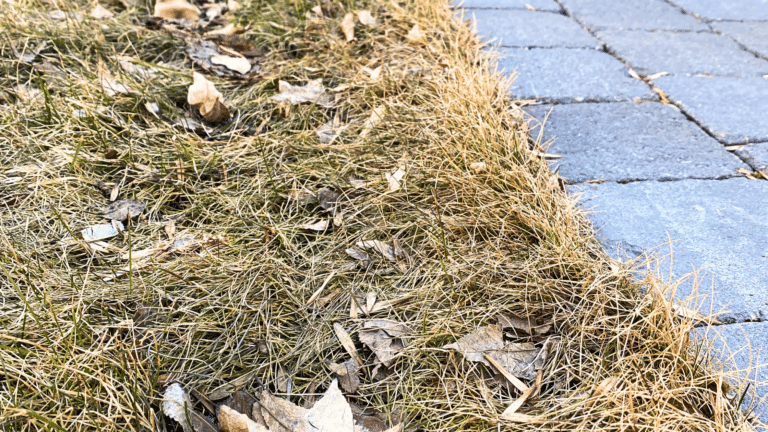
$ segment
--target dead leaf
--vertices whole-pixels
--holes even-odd
[[[315,103],[320,106],[326,108],[332,108],[334,104],[333,97],[329,94],[325,92],[321,79],[317,79],[309,82],[303,86],[294,86],[287,82],[283,81],[279,81],[279,94],[273,96],[272,99],[278,101],[286,101],[293,105],[305,103]]]
[[[306,223],[302,225],[302,229],[321,232],[326,230],[327,229],[329,224],[328,220],[319,220],[319,221],[308,223]]]
[[[485,358],[486,354],[500,364],[504,370],[517,377],[532,380],[536,378],[536,370],[533,364],[538,352],[533,343],[520,343],[504,342],[503,333],[498,325],[483,326],[453,343],[445,346],[446,349],[454,349],[462,353],[467,360],[482,363],[490,367],[491,363]]]
[[[393,174],[386,173],[385,176],[388,183],[388,192],[394,192],[400,189],[402,181],[406,174],[405,167],[399,167]]]
[[[377,295],[375,292],[369,292],[366,296],[366,313],[370,313],[374,306],[376,301]]]
[[[505,369],[501,364],[492,357],[484,353],[483,356],[506,380],[512,384],[521,391],[526,391],[530,388],[524,383]]]
[[[230,118],[231,114],[223,102],[223,95],[215,88],[214,84],[209,81],[201,74],[195,72],[193,76],[194,82],[189,88],[188,97],[188,103],[198,110],[204,119],[210,122],[216,122]]]
[[[297,406],[283,399],[278,398],[263,392],[260,403],[254,405],[254,412],[260,404],[262,414],[268,426],[270,432],[316,432],[357,431],[366,432],[360,428],[356,427],[351,409],[338,387],[338,382],[335,378],[321,399],[317,401],[311,409],[305,409]]]
[[[344,390],[348,393],[354,393],[358,390],[360,383],[360,379],[358,375],[360,368],[360,364],[354,359],[351,358],[343,363],[338,364],[330,362],[329,367],[338,377],[339,383]]]
[[[324,210],[333,213],[335,212],[335,208],[341,195],[340,193],[332,189],[328,188],[321,188],[317,193],[317,198],[319,207]]]
[[[185,19],[191,21],[195,21],[199,19],[199,12],[198,8],[184,0],[168,0],[168,1],[156,3],[153,16],[167,20],[178,19]]]
[[[118,56],[118,61],[121,69],[132,76],[139,81],[149,81],[158,78],[159,69],[144,66],[137,64],[138,60],[130,57]]]
[[[388,244],[377,240],[368,240],[364,241],[356,242],[356,247],[364,249],[371,249],[376,251],[389,261],[396,262],[397,260],[395,253],[394,248]],[[349,253],[349,249],[347,252]]]
[[[114,14],[99,4],[97,0],[93,4],[92,3],[93,7],[89,15],[96,19],[103,20],[113,18]]]
[[[370,258],[368,254],[363,251],[353,248],[349,248],[344,251],[348,254],[348,255],[354,259],[364,261],[370,261]]]
[[[186,391],[177,383],[173,383],[166,388],[162,404],[162,409],[165,414],[175,420],[181,425],[185,432],[218,432],[219,430],[214,424],[203,415],[192,409],[191,401]]]
[[[333,219],[333,223],[335,227],[341,227],[343,224],[344,212],[337,212]]]
[[[135,200],[119,200],[108,205],[105,209],[103,216],[106,219],[110,220],[123,221],[141,215],[146,208],[146,204]]]
[[[376,19],[372,16],[370,12],[366,10],[362,10],[364,11],[359,11],[357,12],[358,18],[361,24],[372,27],[376,25]]]
[[[217,56],[212,56],[210,60],[212,64],[217,65],[221,65],[226,67],[241,74],[246,74],[250,71],[252,66],[250,62],[246,59],[242,57],[236,57],[220,55],[215,55]]]
[[[252,410],[253,404],[257,402],[256,398],[241,390],[234,393],[224,404],[233,410],[247,415],[250,418],[258,423],[260,419],[255,419],[252,417]]]
[[[100,59],[97,66],[97,74],[98,80],[105,94],[110,97],[121,94],[137,93],[133,89],[123,84],[114,78],[102,60]]]
[[[158,104],[154,102],[146,102],[144,106],[147,110],[149,112],[157,117],[157,115],[159,112],[160,108]]]
[[[341,26],[343,32],[345,36],[347,42],[351,41],[355,38],[354,34],[355,22],[354,15],[351,13],[347,13],[342,21]]]
[[[407,252],[401,248],[397,239],[393,239],[393,250],[396,260],[398,266],[402,273],[406,273],[412,264],[411,259]]]
[[[218,414],[219,426],[222,432],[270,432],[267,428],[255,422],[245,414],[239,412],[225,405],[222,405],[219,410]]]
[[[359,339],[374,352],[379,362],[387,367],[391,367],[397,356],[401,353],[404,348],[402,338],[410,334],[411,330],[405,325],[393,320],[385,319],[374,319],[365,322],[364,327],[360,332]]]
[[[382,66],[380,66],[375,69],[371,69],[367,67],[363,67],[361,71],[368,73],[370,77],[371,80],[375,81],[379,79],[381,74],[382,68]]]
[[[324,144],[331,144],[338,136],[342,131],[346,130],[349,126],[347,125],[336,127],[333,126],[333,121],[329,121],[329,122],[320,126],[316,131],[319,141]]]
[[[285,370],[281,364],[278,364],[277,367],[278,369],[276,379],[277,388],[280,392],[285,393],[289,393],[293,386],[292,380],[290,376],[285,371]]]
[[[86,228],[81,231],[82,239],[86,242],[91,242],[98,241],[113,237],[119,234],[124,228],[123,224],[117,221],[113,224],[100,224],[91,226]]]
[[[384,112],[386,111],[386,106],[379,106],[373,110],[369,118],[365,122],[362,130],[359,137],[365,138],[370,132],[374,128],[382,121]]]
[[[536,323],[535,318],[529,317],[526,319],[520,318],[512,314],[501,314],[496,318],[500,327],[504,330],[511,329],[514,333],[516,337],[522,337],[531,336],[535,334],[534,328],[536,327]]]
[[[231,23],[226,26],[222,28],[206,32],[204,36],[227,35],[232,35],[243,32],[244,28],[240,26],[233,23]]]
[[[408,41],[415,44],[423,42],[426,38],[426,35],[422,32],[417,23],[409,32],[406,37]]]
[[[338,322],[333,324],[334,331],[337,337],[342,345],[351,357],[357,361],[362,367],[363,363],[359,356],[357,351],[351,338],[345,329]]]
[[[533,416],[525,414],[515,413],[511,413],[504,416],[503,420],[504,420],[516,423],[540,424],[544,424],[546,421],[546,419],[537,416]]]
[[[288,198],[293,201],[300,205],[307,205],[313,202],[317,201],[316,196],[312,193],[305,189],[292,189],[288,191]]]

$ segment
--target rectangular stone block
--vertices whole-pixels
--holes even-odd
[[[527,10],[485,10],[468,10],[466,17],[472,20],[478,31],[478,35],[484,40],[492,40],[492,44],[499,44],[504,47],[535,47],[602,48],[601,43],[584,29],[575,21],[561,14],[545,12],[534,12]]]
[[[675,281],[695,269],[700,269],[698,291],[701,310],[704,314],[715,313],[722,322],[737,322],[749,320],[765,320],[768,316],[768,246],[768,219],[765,215],[768,204],[768,181],[735,178],[724,180],[687,180],[668,182],[647,181],[624,184],[610,183],[577,185],[569,188],[573,192],[583,192],[580,205],[592,211],[590,217],[607,252],[618,259],[631,258],[643,252],[656,250],[663,255],[669,253],[671,239],[674,262],[672,276]],[[693,292],[694,282],[689,280],[677,287],[677,297],[684,298]],[[668,259],[659,265],[653,264],[649,267],[667,278],[670,263]]]
[[[768,141],[768,78],[747,78],[666,76],[652,81],[659,88],[688,115],[701,125],[713,136],[720,141],[727,144],[742,144]]]
[[[571,49],[554,48],[550,49],[504,49],[498,64],[502,72],[508,74],[517,71],[518,75],[511,89],[512,96],[518,99],[535,99],[541,102],[550,103],[554,102],[565,103],[588,101],[614,101],[657,100],[658,96],[644,83],[630,77],[626,68],[622,63],[604,52],[586,49]]]
[[[598,38],[604,42],[609,50],[628,63],[640,74],[645,76],[665,72],[672,74],[701,74],[719,76],[757,77],[768,74],[768,61],[757,58],[752,54],[742,49],[731,39],[712,33],[688,32],[672,32],[660,31],[652,32],[636,31],[602,30],[597,33]]]
[[[662,30],[682,30],[693,31],[710,30],[705,24],[699,22],[690,15],[683,14],[680,10],[661,0],[561,0],[563,6],[570,15],[587,27],[593,30],[606,28],[623,29]]]
[[[453,4],[464,8],[481,9],[525,9],[529,10],[528,5],[537,11],[550,11],[559,12],[562,8],[553,0],[462,0],[454,0]]]
[[[727,35],[746,47],[749,50],[756,53],[765,58],[768,58],[768,22],[715,22],[711,24],[715,29]],[[765,6],[768,8],[768,4]]]
[[[670,0],[670,2],[682,8],[686,11],[707,20],[768,20],[768,1],[764,0]]]
[[[543,130],[543,141],[555,140],[547,151],[563,157],[550,163],[571,184],[601,179],[619,182],[643,180],[656,180],[665,181],[691,178],[708,179],[719,179],[738,176],[737,169],[748,168],[745,164],[673,107],[654,102],[644,103],[599,103],[551,106],[547,105],[526,108],[538,125],[547,118]],[[537,136],[540,128],[534,126],[532,133]]]

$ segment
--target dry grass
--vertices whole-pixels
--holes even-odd
[[[628,273],[604,255],[587,220],[535,151],[521,114],[506,97],[507,82],[494,73],[492,59],[443,1],[417,0],[397,6],[380,0],[320,3],[329,19],[309,22],[304,14],[318,3],[300,0],[242,2],[236,19],[248,29],[245,35],[267,53],[259,80],[251,84],[213,79],[235,113],[233,120],[202,137],[172,126],[183,115],[193,67],[176,37],[136,26],[149,14],[144,7],[121,12],[102,27],[90,21],[53,22],[36,15],[56,8],[85,13],[85,4],[56,1],[55,5],[22,1],[2,3],[4,41],[0,41],[3,96],[0,145],[1,253],[0,424],[6,430],[127,431],[176,429],[158,410],[164,382],[178,381],[205,394],[237,379],[249,393],[264,387],[276,394],[279,368],[291,377],[293,401],[301,403],[314,388],[321,392],[333,377],[325,363],[348,358],[331,329],[337,321],[355,337],[363,321],[349,318],[351,298],[375,291],[381,300],[410,296],[408,301],[376,315],[408,323],[416,332],[386,378],[372,379],[373,353],[357,344],[366,364],[359,392],[349,400],[392,416],[404,416],[407,430],[612,430],[723,431],[744,428],[742,415],[720,392],[721,374],[712,371],[687,336],[694,322],[677,316],[659,293],[665,285],[646,278],[652,296],[640,296]],[[515,389],[497,384],[483,365],[471,364],[443,346],[508,312],[553,322],[561,341],[544,370],[540,391],[519,411],[545,420],[542,425],[497,423],[498,414],[519,395]],[[113,251],[93,252],[68,236],[86,226],[104,222],[98,214],[108,202],[94,182],[124,182],[120,195],[147,203],[146,220],[131,224],[126,234],[109,242],[123,251],[151,248],[165,241],[165,226],[174,220],[178,235],[217,236],[225,240],[195,252],[152,261],[108,282],[102,280],[128,264]],[[327,89],[346,84],[333,110],[310,105],[289,107],[270,100],[280,79],[299,85],[320,77]],[[413,261],[405,273],[383,260],[361,267],[344,252],[358,240],[398,241]],[[343,225],[317,234],[300,228],[304,223],[331,218],[314,203],[303,204],[291,199],[294,190],[316,192],[322,188],[338,190]],[[376,28],[357,27],[357,41],[347,44],[338,28],[343,15],[354,9],[370,9],[380,22]],[[142,83],[118,71],[117,54],[162,66],[159,79]],[[105,97],[95,79],[99,60],[140,94]],[[48,40],[42,56],[60,71],[39,73],[14,59],[11,48],[35,47]],[[351,126],[331,145],[320,145],[314,131],[335,118]],[[364,138],[360,132],[374,108],[386,107],[382,122]],[[390,192],[384,176],[402,166],[407,172],[400,190]],[[590,397],[595,386],[612,376],[618,379],[614,390]],[[426,33],[425,43],[409,43],[405,37],[416,23]],[[161,104],[160,118],[153,118],[144,107],[145,101]],[[383,67],[378,81],[361,69]],[[324,284],[319,300],[307,307],[308,298]],[[108,147],[118,150],[118,159],[103,158]],[[365,179],[366,186],[354,187],[349,176]],[[42,92],[24,96],[17,84]],[[469,168],[475,162],[486,163],[482,173]]]

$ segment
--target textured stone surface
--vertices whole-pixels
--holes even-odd
[[[645,84],[630,77],[626,68],[623,64],[606,53],[587,49],[505,49],[498,65],[507,75],[517,70],[518,76],[511,88],[512,96],[521,99],[536,99],[542,102],[556,102],[567,103],[581,101],[610,101],[657,100],[658,96]]]
[[[768,144],[764,143],[758,144],[750,144],[745,146],[741,149],[736,151],[735,153],[754,169],[762,172],[768,175]]]
[[[650,75],[662,72],[673,74],[704,74],[720,76],[760,76],[768,73],[768,61],[758,58],[742,49],[730,38],[710,33],[683,32],[679,33],[658,31],[658,32],[604,30],[597,33],[598,38],[605,42],[609,50],[630,64],[642,75]]]
[[[732,371],[739,371],[740,378],[745,381],[729,383],[733,385],[742,384],[732,390],[730,396],[743,393],[747,382],[752,382],[741,408],[750,410],[763,423],[768,422],[768,406],[766,402],[768,391],[768,323],[762,322],[754,322],[694,329],[692,336],[697,340],[705,339],[711,346],[710,352],[714,359],[722,364],[725,370]],[[765,431],[764,427],[756,429]]]
[[[485,40],[494,39],[493,43],[499,43],[505,47],[559,47],[582,48],[599,48],[603,45],[575,21],[563,15],[547,12],[534,12],[526,10],[468,10],[466,16],[474,21],[480,37]]]
[[[716,22],[711,25],[719,31],[731,37],[751,51],[755,52],[768,59],[768,22]]]
[[[676,280],[693,269],[711,266],[699,273],[701,312],[716,312],[720,320],[730,322],[768,318],[768,271],[768,220],[764,213],[768,205],[768,182],[743,178],[724,180],[685,180],[670,182],[654,182],[585,184],[569,187],[571,191],[584,191],[581,205],[592,210],[590,217],[607,252],[619,258],[657,247],[662,255],[669,253],[669,240],[677,241],[673,244],[674,257],[673,276]],[[691,293],[693,284],[690,280],[678,286],[677,295],[682,298]],[[665,278],[669,273],[669,259],[655,267]],[[625,253],[616,253],[620,247]],[[714,275],[714,296],[712,275]]]
[[[720,141],[727,144],[745,143],[745,138],[750,142],[764,142],[768,140],[768,78],[730,78],[722,77],[714,78],[677,76],[675,77],[664,77],[654,80],[654,84],[679,106]]]
[[[569,14],[589,28],[592,29],[607,28],[655,30],[659,29],[670,30],[710,30],[707,26],[689,15],[684,14],[678,9],[661,0],[562,0],[563,6]]]
[[[453,0],[454,5],[466,8],[491,9],[528,9],[525,5],[529,5],[536,10],[549,11],[554,11],[559,12],[561,9],[559,5],[553,0],[463,0]]]
[[[671,0],[671,2],[681,7],[687,11],[707,20],[768,20],[768,0]]]
[[[614,181],[651,180],[673,180],[689,178],[724,178],[737,175],[737,169],[747,166],[674,108],[658,103],[608,103],[543,106],[532,107],[525,109],[540,122],[550,113],[544,128],[543,140],[556,139],[547,151],[564,157],[551,162],[551,166],[559,168],[559,172],[570,184],[599,179]],[[533,133],[536,137],[540,131],[534,127]]]

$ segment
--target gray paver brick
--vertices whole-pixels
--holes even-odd
[[[768,0],[671,0],[671,2],[707,20],[768,20]]]
[[[660,0],[562,0],[563,6],[569,14],[592,30],[607,27],[614,28],[654,30],[658,29],[671,30],[710,30],[707,26],[689,15],[684,14],[674,7]]]
[[[765,319],[768,311],[768,274],[764,271],[768,264],[768,220],[765,216],[765,210],[768,206],[768,182],[741,178],[723,180],[685,180],[670,182],[654,182],[586,184],[568,187],[572,191],[583,191],[582,206],[592,210],[590,217],[607,252],[617,258],[623,258],[617,251],[617,246],[631,254],[658,247],[662,255],[669,253],[668,239],[677,240],[673,245],[674,256],[673,277],[678,279],[695,268],[712,266],[699,274],[702,313],[725,311],[717,315],[724,322]],[[677,295],[682,299],[692,291],[691,280],[678,286]],[[665,277],[669,274],[669,260],[656,267]],[[712,295],[712,277],[714,273],[714,295]]]
[[[581,48],[598,48],[603,45],[575,21],[563,15],[547,12],[534,12],[526,10],[468,10],[466,16],[474,21],[480,37],[484,39],[495,38],[495,42],[507,47],[558,47]]]
[[[554,48],[550,49],[504,49],[498,65],[502,71],[509,74],[516,69],[519,75],[511,87],[512,96],[519,99],[536,99],[546,103],[554,102],[567,103],[579,101],[614,101],[657,100],[658,96],[645,84],[630,77],[626,68],[622,63],[604,52],[586,49],[569,49]]]
[[[544,127],[543,140],[557,137],[547,151],[564,157],[551,163],[553,168],[559,167],[559,172],[570,184],[599,179],[615,181],[650,180],[675,180],[689,178],[724,178],[737,175],[737,168],[747,168],[740,160],[674,108],[660,103],[608,103],[543,106],[526,108],[540,123],[552,109]],[[534,137],[538,134],[538,128],[533,128]]]
[[[750,144],[741,149],[736,151],[735,153],[754,169],[762,172],[768,174],[768,144],[761,143],[759,144]]]
[[[666,76],[653,81],[666,95],[721,142],[728,144],[745,143],[745,137],[750,142],[764,142],[768,140],[768,78],[737,78],[719,77],[715,78],[672,76]]]
[[[742,387],[733,389],[731,396],[737,393],[741,394],[744,390],[747,382],[751,381],[752,385],[742,406],[743,409],[754,409],[753,413],[763,422],[768,422],[768,404],[765,399],[768,391],[768,322],[754,322],[693,329],[692,334],[695,341],[705,337],[711,344],[710,352],[715,360],[722,363],[728,371],[738,370],[741,379],[746,381],[731,384],[742,384]]]
[[[604,30],[597,33],[598,38],[605,42],[609,49],[631,65],[642,75],[650,75],[662,72],[673,74],[706,74],[720,76],[761,76],[768,73],[768,61],[757,58],[752,54],[741,49],[734,41],[729,38],[711,33],[673,32],[660,31],[656,32]]]
[[[532,6],[535,10],[548,11],[554,11],[559,12],[561,9],[559,5],[553,0],[462,0],[454,0],[453,3],[464,8],[491,9],[527,9],[526,4]]]
[[[757,53],[768,59],[768,22],[717,22],[712,24],[713,27],[734,39],[752,51]]]

